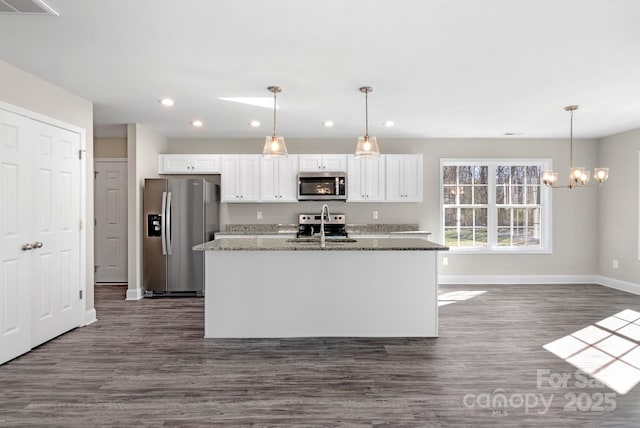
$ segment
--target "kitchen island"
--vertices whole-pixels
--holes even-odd
[[[425,240],[414,238],[367,238],[328,240],[324,249],[317,240],[309,239],[257,238],[217,239],[194,247],[195,251],[205,251],[205,338],[321,337],[438,337],[437,274],[437,252],[448,248]]]

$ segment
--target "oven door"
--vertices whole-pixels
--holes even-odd
[[[346,175],[341,173],[300,173],[298,177],[298,200],[346,200]]]

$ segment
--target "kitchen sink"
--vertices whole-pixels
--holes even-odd
[[[320,244],[320,238],[306,237],[302,237],[300,238],[292,239],[288,239],[287,242],[304,243],[315,243]],[[326,237],[326,243],[353,243],[358,241],[352,238],[336,238]]]

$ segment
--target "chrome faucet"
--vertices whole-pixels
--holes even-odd
[[[323,204],[321,212],[320,240],[320,244],[321,248],[325,248],[326,244],[325,227],[325,211],[326,213],[326,220],[329,221],[331,220],[331,215],[327,204]]]

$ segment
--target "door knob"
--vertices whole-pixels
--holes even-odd
[[[34,249],[42,248],[43,247],[43,243],[39,241],[35,241],[32,245]]]
[[[33,249],[33,248],[32,244],[28,243],[26,243],[22,245],[21,248],[22,251],[28,251]]]

